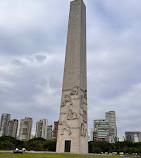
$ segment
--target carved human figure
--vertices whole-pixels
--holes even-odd
[[[71,108],[68,113],[67,118],[69,120],[77,119],[77,113],[76,112],[72,112]]]
[[[65,135],[64,134],[65,129],[68,133],[69,136],[71,134],[71,130],[69,125],[64,121],[61,122],[59,122],[59,126],[60,124],[62,126],[61,131],[61,135]]]
[[[62,107],[67,105],[68,103],[68,106],[72,106],[73,104],[73,103],[70,96],[69,95],[65,95],[64,100],[62,104]]]
[[[81,125],[80,132],[81,136],[85,136],[84,137],[86,136],[86,132],[85,127],[83,122]]]
[[[78,93],[79,87],[76,85],[71,92],[70,95],[78,95]]]

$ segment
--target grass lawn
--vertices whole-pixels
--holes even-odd
[[[60,154],[44,153],[33,153],[35,154],[31,153],[17,154],[10,153],[12,154],[0,154],[0,158],[120,158],[116,156],[108,156],[92,155],[80,155],[64,154]],[[122,158],[124,158],[123,156]]]

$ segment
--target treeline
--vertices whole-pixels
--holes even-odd
[[[7,136],[3,136],[1,137],[0,138],[0,150],[12,150],[16,148],[23,149],[21,148],[26,148],[26,150],[44,151],[56,151],[56,141],[54,140],[46,140],[42,138],[35,138],[28,141],[21,141],[16,139],[12,137]]]
[[[4,137],[0,137],[0,150],[12,150],[16,148],[23,149],[21,148],[26,148],[26,150],[43,151],[56,151],[56,141],[54,140],[46,140],[42,138],[35,138],[28,141],[21,141],[16,139],[12,137],[6,136],[2,136]],[[109,153],[116,152],[119,154],[121,152],[125,153],[125,154],[129,153],[128,154],[136,153],[140,155],[141,155],[141,142],[139,143],[135,143],[128,141],[121,142],[117,142],[113,144],[111,144],[105,141],[93,141],[88,143],[89,145],[89,153],[99,153],[99,154],[107,152]]]
[[[92,142],[89,142],[89,152],[92,153],[101,153],[99,154],[107,152],[109,153],[116,152],[119,154],[121,152],[123,152],[125,154],[129,154],[136,153],[140,155],[141,155],[141,142],[137,143],[134,143],[130,141],[118,142],[117,142],[113,144],[109,143],[105,141],[96,141]]]

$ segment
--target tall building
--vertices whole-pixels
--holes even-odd
[[[27,141],[30,140],[31,136],[32,124],[32,118],[28,117],[25,117],[25,119],[21,119],[20,123],[19,136],[19,140],[23,141]]]
[[[36,124],[36,138],[40,137],[41,138],[47,139],[47,132],[48,120],[46,119],[40,119]]]
[[[53,134],[52,129],[52,125],[51,125],[47,127],[47,140],[52,140],[52,132]]]
[[[62,95],[61,102],[59,122],[58,128],[58,132],[57,145],[56,152],[61,153],[65,152],[78,153],[88,153],[88,138],[87,115],[87,81],[86,58],[86,7],[83,1],[84,0],[75,0],[71,2],[70,7],[69,21],[67,39],[66,52],[64,72],[62,91]]]
[[[56,140],[58,135],[58,122],[54,122],[53,137],[53,139]]]
[[[89,141],[93,141],[93,139],[94,129],[92,127],[90,130],[90,137]]]
[[[14,120],[10,120],[8,123],[8,126],[7,135],[12,137],[16,138],[17,134],[18,124],[18,120],[16,119],[12,119]]]
[[[7,135],[8,125],[9,120],[10,122],[10,114],[4,113],[1,115],[0,129],[0,136],[2,136]]]
[[[109,123],[109,128],[110,126],[109,131],[110,129],[109,134],[109,143],[115,143],[117,140],[117,131],[116,120],[115,111],[110,111],[105,113],[105,118]]]
[[[110,143],[115,143],[117,140],[117,131],[116,120],[115,111],[108,111],[110,112],[106,112],[105,115],[105,119],[101,120],[94,120],[94,126],[93,139],[95,140],[108,141]]]
[[[94,138],[92,139],[99,141],[109,141],[109,122],[106,120],[94,120]]]
[[[133,131],[129,131],[127,132],[126,130],[125,135],[125,137],[126,141],[139,142],[141,142],[141,132],[137,131],[138,132]]]

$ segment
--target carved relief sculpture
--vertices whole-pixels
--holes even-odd
[[[65,95],[64,100],[62,104],[62,107],[67,105],[68,102],[68,105],[73,105],[71,98],[69,95]]]
[[[61,128],[61,135],[65,135],[64,134],[65,129],[68,133],[69,136],[71,134],[71,130],[69,125],[64,121],[60,122],[59,121],[59,125],[63,126]]]
[[[72,112],[71,108],[68,113],[67,119],[70,120],[78,119],[77,118],[77,113],[76,112]]]
[[[87,112],[85,111],[83,111],[83,120],[86,124],[87,122]]]
[[[86,132],[85,127],[83,122],[81,125],[80,132],[81,136],[85,136],[84,137],[86,136]]]
[[[76,85],[71,92],[70,95],[78,95],[79,87]]]

